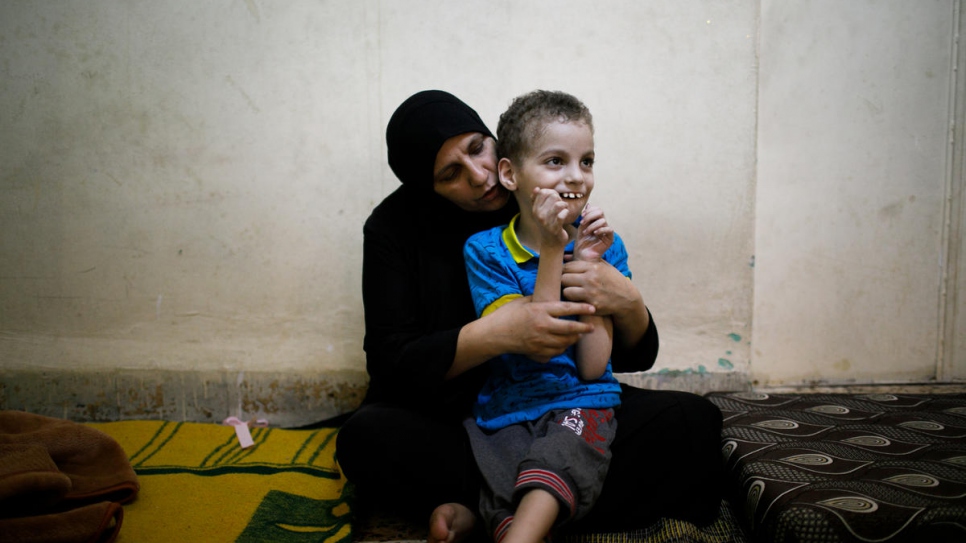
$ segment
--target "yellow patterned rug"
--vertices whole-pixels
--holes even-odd
[[[351,491],[335,460],[335,429],[295,430],[272,428],[252,428],[252,446],[242,449],[233,427],[214,424],[155,421],[125,421],[87,424],[112,436],[127,454],[140,482],[140,491],[135,502],[124,506],[121,530],[116,543],[219,543],[223,542],[320,543],[350,543],[354,541],[425,541],[425,527],[412,525],[395,517],[361,515],[353,529],[349,505]],[[665,518],[646,529],[623,533],[569,534],[561,538],[562,543],[744,543],[746,539],[727,503],[722,501],[721,516],[709,526],[701,527]]]
[[[138,476],[141,488],[136,501],[124,507],[124,515],[118,543],[189,542],[256,542],[301,543],[305,542],[348,543],[352,538],[346,481],[334,459],[336,429],[294,430],[271,428],[253,428],[250,433],[255,445],[242,449],[232,427],[213,424],[154,421],[123,421],[88,425],[109,434],[122,446]]]

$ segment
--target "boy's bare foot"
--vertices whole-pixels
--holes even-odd
[[[437,507],[431,515],[427,543],[457,543],[471,533],[475,524],[475,516],[471,510],[459,503],[447,503]]]

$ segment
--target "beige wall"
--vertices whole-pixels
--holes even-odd
[[[475,106],[492,128],[512,97],[537,87],[567,90],[584,99],[596,117],[598,164],[596,197],[628,244],[634,276],[659,324],[663,342],[656,375],[689,375],[773,385],[825,382],[923,381],[942,375],[966,376],[963,348],[941,338],[962,338],[962,265],[947,261],[961,239],[962,146],[950,146],[947,133],[966,86],[954,78],[954,33],[962,22],[959,0],[927,2],[625,1],[438,2],[358,1],[2,2],[0,10],[0,370],[149,370],[235,373],[269,371],[291,374],[364,371],[360,285],[362,224],[372,207],[398,185],[385,163],[384,126],[397,103],[424,87],[448,89]]]
[[[961,59],[966,49],[952,38],[962,27],[961,2],[841,2],[832,0],[808,2],[762,2],[756,224],[756,260],[752,374],[760,384],[928,382],[966,376],[966,347],[962,341],[966,305],[955,294],[963,289],[960,259],[963,174],[962,166],[963,106],[966,95]]]

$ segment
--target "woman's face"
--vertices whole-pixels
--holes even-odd
[[[510,194],[500,183],[498,179],[495,140],[481,133],[467,133],[448,138],[438,152],[433,171],[433,181],[434,191],[464,210],[472,212],[496,211],[502,208],[508,202]]]

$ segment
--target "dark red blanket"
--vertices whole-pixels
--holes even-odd
[[[97,430],[74,422],[17,411],[0,411],[0,542],[111,542],[116,538],[123,516],[121,505],[135,499],[139,489],[138,481],[125,453],[113,438]]]

